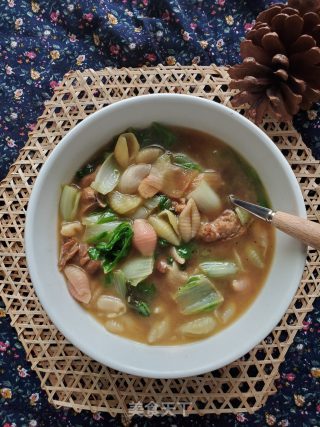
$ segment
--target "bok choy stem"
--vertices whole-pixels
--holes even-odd
[[[64,185],[62,191],[60,199],[60,212],[62,217],[64,221],[70,221],[74,220],[76,216],[80,198],[81,194],[80,190],[73,186],[68,185]]]

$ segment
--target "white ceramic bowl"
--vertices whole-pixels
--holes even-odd
[[[302,216],[306,215],[304,203],[298,184],[290,167],[280,151],[260,129],[237,113],[219,104],[191,96],[179,95],[147,95],[118,102],[91,115],[69,132],[58,145],[43,166],[34,186],[28,207],[25,236],[27,261],[34,287],[41,303],[55,325],[75,346],[94,359],[110,367],[132,374],[149,377],[162,378],[184,377],[207,372],[219,368],[240,357],[261,341],[277,324],[289,305],[295,293],[303,271],[306,251],[300,243],[277,231],[274,260],[265,285],[252,305],[236,322],[221,332],[205,340],[180,346],[148,346],[111,334],[82,308],[69,294],[63,276],[58,270],[58,245],[57,232],[58,208],[61,185],[70,181],[78,168],[115,135],[130,127],[145,127],[156,121],[166,124],[194,128],[211,134],[223,140],[240,153],[257,169],[271,199],[272,205],[278,209]]]

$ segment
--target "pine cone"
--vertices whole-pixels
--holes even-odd
[[[267,112],[279,120],[289,120],[301,109],[309,109],[314,102],[320,100],[320,0],[288,0],[288,5],[274,4],[268,9],[260,13],[252,30],[247,33],[246,38],[240,45],[240,52],[244,63],[231,67],[229,71],[231,79],[230,87],[241,91],[231,101],[233,106],[239,106],[246,103],[250,104],[249,115],[259,124]]]

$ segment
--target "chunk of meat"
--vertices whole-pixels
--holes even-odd
[[[186,198],[178,198],[180,199],[173,200],[172,203],[172,207],[173,209],[176,214],[180,214],[184,209],[186,206],[187,202]]]
[[[82,215],[88,211],[98,207],[98,203],[95,191],[90,187],[87,187],[82,189],[81,193],[79,210],[81,215]]]
[[[101,266],[101,262],[96,260],[91,260],[87,252],[89,247],[88,245],[84,243],[80,243],[79,248],[79,264],[85,269],[87,273],[91,274],[95,274]]]
[[[67,263],[73,259],[78,252],[79,250],[79,243],[76,239],[72,238],[68,238],[63,244],[61,250],[59,261],[59,269],[61,270],[65,267]]]
[[[81,188],[85,188],[90,186],[91,184],[95,179],[98,169],[97,167],[96,170],[89,174],[85,176],[79,181],[79,185]]]
[[[164,274],[165,273],[168,271],[169,265],[166,260],[165,258],[161,257],[156,262],[156,268],[159,272]]]
[[[199,238],[206,242],[213,242],[219,240],[228,240],[237,237],[241,235],[246,231],[245,227],[241,223],[237,215],[233,210],[227,209],[217,218],[211,222],[202,222],[198,234],[198,238]]]

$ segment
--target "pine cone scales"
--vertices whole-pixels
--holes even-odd
[[[301,109],[308,109],[316,101],[320,100],[320,0],[289,0],[288,5],[276,4],[259,14],[252,30],[247,33],[246,38],[241,44],[240,51],[244,63],[230,67],[229,74],[232,79],[230,87],[241,90],[232,100],[233,106],[239,106],[245,103],[250,105],[249,113],[257,122],[261,122],[265,113],[269,113],[278,119],[289,120]]]

